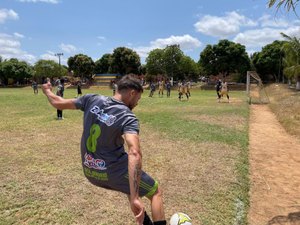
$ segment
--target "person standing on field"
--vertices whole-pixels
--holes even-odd
[[[181,102],[181,100],[183,95],[185,94],[187,98],[188,101],[189,99],[189,95],[187,93],[187,84],[183,82],[180,81],[178,84],[178,89],[179,97],[178,97]]]
[[[229,98],[228,89],[228,85],[226,81],[223,81],[221,84],[221,95],[220,93],[221,97],[219,98],[219,102],[220,100],[220,98],[223,97],[224,94],[225,96],[226,94],[227,98],[229,104]]]
[[[167,81],[166,85],[167,93],[167,97],[170,97],[171,88],[171,84],[170,81]]]
[[[56,94],[56,95],[61,97],[62,99],[64,95],[64,80],[65,79],[61,78],[58,83]],[[62,109],[57,109],[57,118],[58,120],[62,120],[63,118],[63,113]]]
[[[38,85],[36,81],[33,81],[32,83],[32,87],[34,91],[34,94],[38,94]]]
[[[164,80],[160,80],[158,83],[159,91],[158,93],[160,98],[160,96],[163,97],[164,92],[164,88],[165,84]]]
[[[186,84],[187,88],[187,93],[190,98],[191,95],[190,91],[191,87],[191,82],[189,81],[188,80]]]
[[[82,81],[78,81],[77,86],[77,97],[83,96],[82,95],[81,82]]]
[[[220,103],[221,94],[220,96],[220,93],[222,85],[222,83],[220,79],[218,79],[218,80],[215,87],[216,87],[217,98]]]
[[[155,84],[156,83],[152,82],[150,84],[150,90],[149,97],[153,97],[153,95],[155,91],[156,87],[155,88]]]
[[[110,97],[93,94],[88,94],[76,99],[64,99],[52,93],[50,83],[43,84],[43,92],[47,97],[52,106],[60,110],[67,109],[81,109],[84,113],[84,123],[83,132],[81,140],[81,154],[83,170],[85,176],[91,183],[99,187],[124,193],[128,196],[131,209],[138,225],[166,225],[163,203],[162,192],[155,180],[142,170],[142,155],[139,138],[139,122],[132,110],[137,105],[143,91],[140,81],[132,76],[127,75],[117,82],[118,87],[114,96]],[[145,196],[150,200],[153,223],[145,211],[144,205],[140,198]],[[128,154],[124,149],[124,138],[128,148]]]

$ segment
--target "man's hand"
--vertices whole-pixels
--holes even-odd
[[[143,225],[145,209],[143,204],[139,198],[138,199],[130,200],[131,209],[134,215],[135,215],[136,221],[138,225]]]
[[[50,90],[52,93],[52,86],[49,80],[48,82],[42,85],[42,89],[44,94],[47,95],[47,92]]]

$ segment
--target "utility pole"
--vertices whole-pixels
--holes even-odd
[[[63,53],[56,53],[55,56],[58,56],[59,60],[60,76],[61,76],[61,56],[63,56]]]

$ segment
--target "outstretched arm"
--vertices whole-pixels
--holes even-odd
[[[48,100],[53,107],[60,110],[69,109],[76,109],[75,103],[75,99],[65,99],[59,96],[55,95],[52,91],[52,87],[50,82],[43,84],[42,89],[44,94],[47,96]]]
[[[126,142],[128,146],[128,170],[129,176],[130,194],[130,198],[129,196],[130,201],[131,209],[135,216],[138,224],[142,224],[144,219],[144,206],[139,197],[139,186],[141,177],[142,169],[141,171],[142,165],[142,154],[140,148],[139,138],[138,134],[125,133],[124,137]]]

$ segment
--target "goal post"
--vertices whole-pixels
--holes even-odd
[[[269,99],[266,91],[261,79],[258,74],[254,71],[247,71],[247,78],[246,91],[248,98],[248,99],[249,104],[267,104],[269,103]]]

